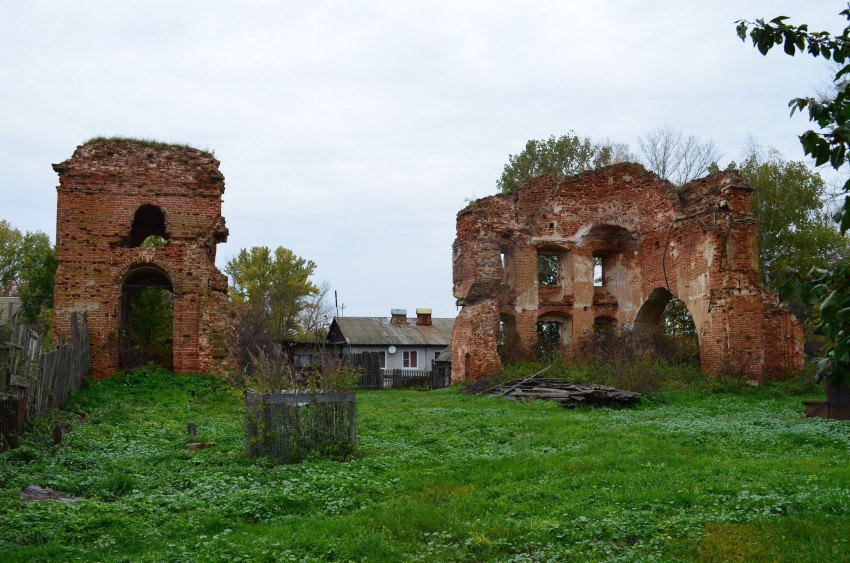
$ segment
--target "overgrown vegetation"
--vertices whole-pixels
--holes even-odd
[[[800,138],[805,153],[813,158],[816,166],[828,164],[837,171],[846,170],[850,141],[847,132],[850,109],[850,93],[848,89],[848,74],[850,70],[850,5],[839,13],[849,22],[840,35],[827,32],[810,32],[807,24],[795,25],[786,24],[787,16],[778,16],[767,22],[760,18],[753,22],[742,20],[737,21],[737,33],[743,42],[750,38],[754,46],[764,55],[781,44],[785,54],[793,56],[798,52],[837,63],[833,80],[834,95],[819,99],[808,97],[792,99],[789,104],[793,112],[808,110],[809,119],[816,129],[805,131]],[[814,267],[805,275],[798,275],[794,294],[807,305],[818,308],[819,317],[815,332],[830,340],[825,355],[819,362],[818,378],[826,377],[835,388],[850,385],[850,276],[850,265],[845,260],[824,268]],[[850,230],[850,178],[842,186],[844,198],[833,218],[842,236]]]
[[[844,422],[803,418],[801,400],[821,397],[793,381],[756,388],[715,387],[695,373],[669,370],[668,383],[633,410],[565,410],[546,400],[522,405],[491,396],[466,396],[451,388],[432,392],[390,391],[358,393],[358,451],[347,464],[319,459],[288,467],[248,460],[244,452],[242,391],[209,377],[173,375],[155,368],[118,375],[85,388],[60,413],[35,420],[22,448],[0,454],[0,560],[21,561],[295,561],[370,560],[375,561],[776,560],[828,561],[845,559],[850,528],[850,430]],[[84,498],[76,503],[22,502],[19,492],[32,482]],[[197,425],[199,441],[214,441],[216,446],[195,452],[184,449],[189,421]],[[52,446],[53,420],[59,420],[65,432],[62,445]]]
[[[123,142],[135,144],[143,147],[158,151],[179,149],[197,152],[207,156],[214,156],[214,151],[207,149],[201,149],[182,143],[170,143],[159,141],[152,139],[118,136],[95,136],[83,143],[83,145],[111,142]]]

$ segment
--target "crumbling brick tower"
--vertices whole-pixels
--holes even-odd
[[[600,325],[635,326],[658,330],[665,306],[674,295],[684,302],[697,328],[702,369],[708,373],[741,372],[754,379],[764,379],[803,368],[803,334],[798,320],[761,287],[758,268],[756,219],[750,205],[751,188],[735,173],[718,173],[677,188],[636,164],[624,163],[580,174],[559,182],[545,175],[521,187],[517,193],[492,196],[475,201],[458,214],[453,256],[454,295],[462,306],[453,331],[452,381],[472,380],[501,371],[500,324],[504,329],[502,354],[510,359],[533,358],[538,348],[538,322],[556,328],[561,357],[570,358],[580,354],[579,344]]]
[[[172,291],[173,315],[173,365],[175,373],[220,372],[226,363],[227,303],[227,278],[214,266],[217,243],[226,241],[228,233],[221,212],[224,179],[212,154],[188,147],[122,139],[95,139],[77,148],[69,160],[52,166],[59,175],[56,243],[55,330],[57,334],[68,333],[71,311],[87,311],[91,341],[92,367],[95,377],[104,377],[120,367],[118,337],[120,326],[128,321],[130,299],[142,287],[159,287]],[[152,235],[163,237],[166,244],[156,247],[141,247],[142,243]]]

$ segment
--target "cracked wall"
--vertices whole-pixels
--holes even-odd
[[[221,373],[227,366],[229,318],[226,277],[215,266],[216,244],[226,241],[228,233],[221,211],[224,178],[218,168],[219,163],[210,153],[182,146],[116,139],[91,141],[77,148],[71,158],[52,167],[59,175],[56,243],[55,334],[68,333],[71,311],[87,311],[93,376],[103,378],[119,368],[119,330],[126,319],[132,287],[165,287],[172,291],[173,317],[173,368],[176,373],[205,372]],[[167,241],[160,247],[140,247],[141,241],[150,234],[160,235]]]
[[[736,371],[760,380],[803,369],[803,333],[799,322],[773,295],[761,289],[757,257],[757,227],[750,203],[751,188],[736,174],[724,172],[696,180],[678,189],[637,164],[623,163],[573,176],[560,182],[549,176],[538,177],[514,194],[503,194],[476,200],[458,214],[453,256],[454,295],[463,307],[455,323],[453,338],[453,382],[496,374],[503,367],[499,349],[500,322],[506,327],[502,353],[508,359],[533,358],[538,350],[537,323],[551,321],[561,328],[560,353],[565,359],[581,355],[577,344],[601,322],[658,329],[663,308],[672,296],[683,300],[697,327],[702,370],[715,374]],[[557,257],[557,280],[543,284],[538,282],[538,256],[542,254]],[[601,265],[602,278],[594,283],[595,262]]]

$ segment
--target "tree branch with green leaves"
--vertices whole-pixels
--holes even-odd
[[[749,37],[756,48],[764,55],[780,44],[787,55],[794,56],[799,53],[834,61],[840,65],[834,76],[835,96],[825,99],[810,97],[795,98],[790,101],[791,113],[807,110],[810,121],[818,126],[799,135],[805,153],[813,158],[817,166],[828,164],[837,170],[845,165],[850,144],[850,101],[847,75],[850,71],[850,23],[837,36],[825,31],[815,32],[809,30],[807,24],[789,25],[787,16],[780,16],[768,21],[759,18],[753,22],[742,20],[737,21],[737,34],[744,42]],[[850,266],[845,262],[832,268],[812,268],[806,277],[797,276],[794,293],[809,304],[818,306],[822,318],[815,331],[827,337],[831,343],[826,356],[819,361],[818,378],[826,377],[834,385],[850,382],[850,280]],[[843,185],[844,201],[834,217],[843,236],[850,228],[850,179]],[[850,5],[839,14],[850,22]]]

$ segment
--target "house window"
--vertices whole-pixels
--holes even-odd
[[[403,368],[417,368],[418,364],[417,351],[403,351]]]
[[[378,351],[379,366],[382,370],[386,368],[386,352],[384,351]]]
[[[295,354],[293,363],[296,368],[308,368],[312,367],[313,361],[313,356],[306,354]]]

